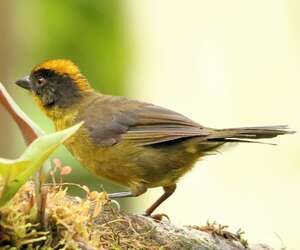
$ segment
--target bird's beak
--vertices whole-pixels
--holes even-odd
[[[27,76],[22,79],[16,81],[15,83],[19,86],[25,89],[30,90],[31,90],[31,83],[30,78],[31,77]]]

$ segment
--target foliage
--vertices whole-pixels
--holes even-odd
[[[2,185],[0,199],[0,207],[6,204],[26,181],[40,168],[54,150],[77,131],[82,124],[83,123],[79,123],[79,124],[64,130],[50,134],[39,137],[34,142],[30,144],[24,152],[18,159],[14,160],[0,159],[0,175],[2,178]]]

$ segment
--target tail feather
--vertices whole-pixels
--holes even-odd
[[[291,131],[286,125],[281,125],[277,126],[273,126],[251,127],[232,128],[226,129],[219,129],[215,130],[212,134],[207,137],[208,140],[216,141],[235,142],[256,142],[252,140],[261,139],[266,139],[273,138],[277,136],[287,134],[291,134],[295,133],[295,131]]]

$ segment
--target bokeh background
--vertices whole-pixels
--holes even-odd
[[[7,1],[1,0],[0,5],[0,79],[28,115],[47,131],[53,131],[52,125],[34,105],[28,93],[16,87],[12,82],[27,73],[36,64],[46,59],[57,58],[68,58],[76,62],[97,90],[116,95],[125,95],[167,107],[182,113],[205,125],[222,128],[226,127],[283,124],[288,124],[295,130],[300,130],[300,119],[299,114],[300,96],[300,2],[296,0],[216,0],[208,1],[200,0],[176,1],[143,0],[114,1],[106,0],[49,0]],[[272,139],[278,146],[256,145],[242,145],[226,150],[215,156],[211,156],[198,163],[194,169],[182,179],[176,192],[158,211],[167,213],[174,223],[203,225],[209,219],[228,225],[232,230],[243,229],[249,241],[267,243],[276,248],[299,249],[300,201],[300,151],[299,134]],[[18,129],[0,106],[0,157],[16,157],[25,147]],[[93,189],[111,191],[125,189],[93,177],[76,162],[66,150],[61,149],[55,154],[66,164],[72,166],[74,170],[68,181],[83,183]],[[161,189],[153,189],[142,197],[123,201],[123,208],[135,212],[141,212],[161,193]]]

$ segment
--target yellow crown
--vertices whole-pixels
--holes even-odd
[[[86,79],[81,73],[79,69],[71,60],[61,59],[57,59],[53,60],[49,60],[42,63],[33,68],[33,72],[43,69],[50,70],[58,74],[63,75],[67,75],[72,78],[81,90],[89,90],[90,88],[88,81]]]
[[[33,70],[34,71],[36,71],[40,69],[45,69],[49,70],[54,71],[59,74],[64,74],[73,75],[80,74],[80,70],[79,69],[72,61],[64,59],[57,59],[55,60],[49,60],[42,63],[36,66]]]

